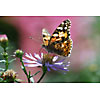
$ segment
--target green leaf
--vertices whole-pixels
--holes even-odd
[[[5,71],[5,69],[1,68],[0,67],[0,71]]]
[[[34,82],[34,80],[32,76],[30,79],[30,80],[33,84]]]
[[[0,60],[1,63],[5,63],[7,61],[4,60]]]
[[[34,74],[30,76],[32,77],[38,74],[40,71],[39,71]]]
[[[18,79],[13,80],[17,83],[20,83],[24,81],[25,80]]]
[[[7,47],[6,50],[10,50],[14,48],[15,47]]]
[[[0,82],[3,82],[3,80],[4,79],[0,78]]]
[[[11,60],[8,62],[11,63],[17,59],[15,58]]]

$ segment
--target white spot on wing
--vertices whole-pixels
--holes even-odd
[[[68,27],[64,27],[65,31],[67,28]]]
[[[46,36],[47,36],[47,33],[41,33]]]
[[[64,23],[65,22],[62,22],[62,26]]]
[[[58,27],[56,28],[62,30],[64,28],[60,27]]]
[[[53,36],[57,37],[59,35],[57,34],[53,34]]]
[[[51,36],[49,32],[45,29],[42,29],[42,34],[46,36]]]
[[[62,47],[64,47],[64,44],[62,44]]]

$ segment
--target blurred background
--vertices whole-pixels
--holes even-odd
[[[92,82],[97,83],[95,82],[100,82],[100,52],[99,54],[100,48],[100,17],[96,17],[94,16],[90,17],[78,16],[53,16],[22,16],[24,17],[17,16],[5,17],[1,16],[0,19],[0,34],[7,34],[9,41],[9,51],[8,49],[9,54],[13,54],[13,52],[17,49],[21,49],[25,52],[30,53],[39,53],[40,47],[41,49],[42,39],[42,29],[45,28],[49,31],[50,34],[52,34],[58,25],[63,21],[67,19],[70,19],[72,23],[71,32],[71,37],[73,41],[73,47],[71,55],[67,60],[71,62],[71,63],[68,69],[69,69],[69,73],[68,71],[67,74],[63,74],[59,72],[55,71],[48,72],[44,78],[42,82],[46,82],[54,83],[61,82],[70,83],[75,82],[73,83],[80,82]],[[26,78],[20,67],[20,63],[19,62],[15,64],[15,62],[11,64],[9,68],[11,68],[18,72],[18,77],[24,80],[26,79]],[[27,68],[27,70],[30,70],[33,74],[39,70],[41,71],[41,69],[39,68]],[[37,81],[40,76],[41,76],[42,72],[35,77],[35,81]],[[33,40],[29,38],[30,36],[33,37]],[[0,53],[2,52],[2,48],[0,48]],[[42,52],[45,52],[43,49]],[[1,55],[0,58],[1,59],[2,59]]]

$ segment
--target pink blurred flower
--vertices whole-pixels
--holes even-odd
[[[5,33],[4,35],[0,35],[0,42],[7,41],[8,41],[7,35]]]
[[[8,39],[6,35],[4,34],[5,35],[0,35],[0,42],[1,44],[0,45],[5,49],[8,45]]]

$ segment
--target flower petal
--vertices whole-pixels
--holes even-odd
[[[56,70],[57,70],[55,67],[51,66],[50,67],[51,69]]]
[[[42,66],[42,64],[37,64],[39,63],[35,64],[24,64],[25,67],[33,67]]]
[[[58,61],[55,63],[64,62],[65,59],[62,59]]]
[[[65,65],[67,67],[71,65]]]
[[[58,69],[66,71],[70,71],[68,69],[60,68],[58,68]]]
[[[38,54],[34,53],[34,55],[37,59],[41,60],[40,56]]]
[[[64,63],[62,62],[56,62],[58,63],[53,63],[57,65],[62,65]]]
[[[70,64],[70,62],[67,63]]]
[[[55,62],[58,58],[58,56],[53,57],[53,60],[51,61]]]
[[[54,70],[58,70],[55,68],[54,68],[53,64],[49,64],[49,62],[45,64],[47,67],[48,68],[50,68]],[[48,70],[48,69],[47,68],[47,70]]]
[[[51,65],[57,68],[63,68],[64,66],[63,65],[55,64],[53,65]]]
[[[51,68],[47,67],[47,70],[50,71],[50,69]]]
[[[31,54],[30,52],[30,54],[26,53],[25,54],[26,57],[31,59],[35,61],[36,61],[38,60],[34,58]]]
[[[64,67],[64,69],[69,69],[66,67]]]
[[[41,53],[41,59],[43,59],[43,53]]]
[[[32,61],[27,59],[24,59],[23,62],[26,63],[38,63],[36,61]]]

